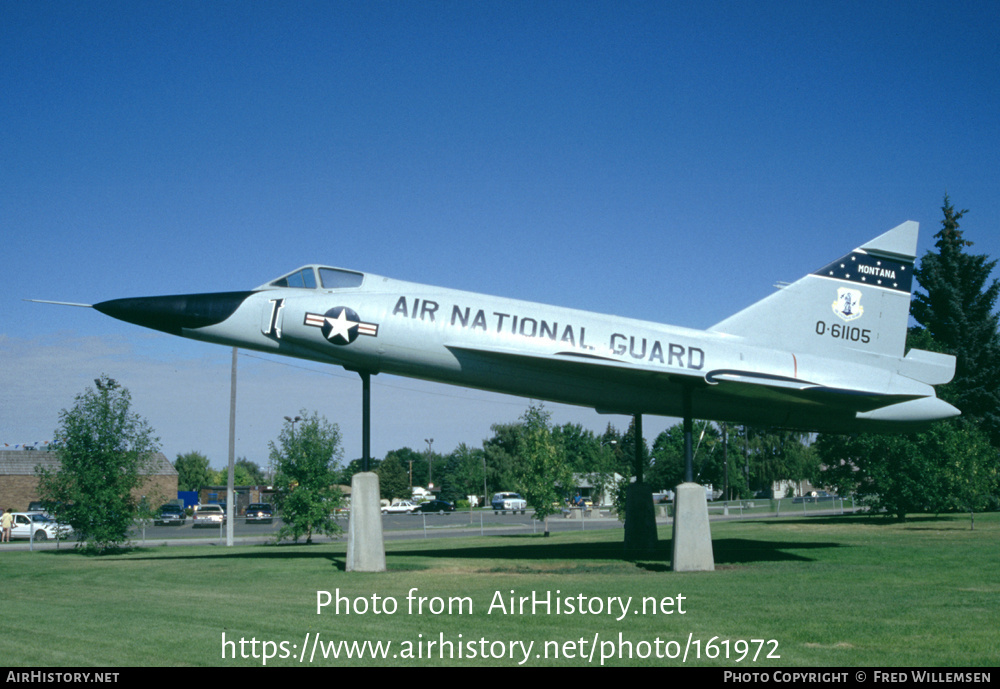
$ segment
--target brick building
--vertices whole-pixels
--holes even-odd
[[[51,469],[58,469],[60,465],[58,455],[54,452],[34,450],[0,450],[0,509],[5,510],[11,508],[16,511],[26,510],[30,502],[39,500],[38,490],[38,479],[34,470],[38,465]],[[155,453],[152,467],[147,474],[146,480],[136,492],[136,499],[145,496],[154,507],[177,497],[178,477],[177,471],[162,453]]]

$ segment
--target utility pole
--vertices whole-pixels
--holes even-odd
[[[432,447],[434,440],[433,438],[425,439],[425,441],[428,445],[428,465],[429,469],[428,490],[433,486],[432,465]]]
[[[730,495],[729,482],[728,449],[728,425],[724,421],[722,424],[723,444],[724,466],[724,495],[726,496],[725,500],[730,500],[732,496]]]

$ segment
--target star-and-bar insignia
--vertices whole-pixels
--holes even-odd
[[[356,312],[348,307],[338,306],[328,310],[325,314],[306,313],[304,319],[305,325],[321,328],[324,337],[333,344],[340,345],[349,344],[356,340],[359,335],[378,336],[378,324],[362,322]]]

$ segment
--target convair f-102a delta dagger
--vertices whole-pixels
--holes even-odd
[[[247,291],[115,299],[92,307],[114,318],[187,338],[339,365],[364,375],[386,373],[587,407],[610,413],[682,416],[808,430],[835,432],[906,431],[961,412],[936,396],[933,386],[952,380],[955,357],[914,349],[904,352],[919,224],[904,223],[704,331],[424,285],[338,268],[312,264]]]

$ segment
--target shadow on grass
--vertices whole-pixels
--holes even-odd
[[[968,516],[955,514],[943,515],[917,515],[907,516],[905,520],[900,520],[892,516],[881,514],[856,514],[854,515],[838,515],[773,519],[747,519],[741,523],[771,526],[798,525],[821,526],[833,525],[846,526],[854,526],[858,525],[895,527],[927,523],[933,523],[945,526],[956,522],[955,516]]]
[[[170,554],[176,547],[156,546],[141,546],[121,549],[113,553],[95,553],[73,548],[40,551],[40,555],[56,556],[81,555],[94,558],[95,560],[123,558],[132,561],[154,560],[158,561],[181,560],[241,559],[256,560],[337,559],[337,554],[318,549],[329,544],[329,542],[310,544],[298,544],[298,548],[304,548],[309,550],[296,550],[270,545],[240,546],[240,550],[234,550],[221,546],[210,546],[198,545],[195,552],[188,551],[178,554]]]
[[[544,538],[539,535],[497,536],[489,545],[449,547],[432,547],[386,553],[389,571],[421,570],[428,567],[410,558],[482,560],[497,563],[486,569],[499,572],[534,571],[532,567],[547,562],[563,562],[561,569],[588,570],[604,567],[618,567],[627,563],[649,571],[669,571],[672,554],[672,539],[660,540],[652,555],[634,558],[626,557],[622,540],[583,543],[559,542],[558,538]],[[332,553],[325,547],[329,542],[308,545],[300,544],[294,548],[270,545],[232,550],[222,547],[199,547],[198,552],[170,553],[171,548],[138,547],[112,555],[92,555],[96,559],[126,559],[130,561],[209,560],[328,560],[337,570],[346,571],[346,558],[342,552]],[[724,538],[713,540],[715,566],[736,566],[758,562],[814,561],[800,551],[844,547],[834,542]],[[82,551],[70,549],[43,551],[52,556],[80,555]],[[814,518],[804,523],[817,523]]]
[[[499,536],[497,545],[449,548],[432,548],[415,551],[391,553],[393,558],[421,557],[493,560],[502,563],[517,561],[578,561],[582,563],[605,562],[634,562],[640,567],[654,571],[668,571],[672,555],[672,540],[659,541],[656,551],[650,556],[632,559],[625,557],[623,542],[589,543],[561,543],[535,536]],[[808,562],[814,559],[792,551],[834,548],[843,547],[838,543],[802,541],[772,541],[731,538],[713,540],[713,551],[716,565],[736,565],[757,562],[796,561]],[[501,564],[496,568],[501,571],[507,565]],[[508,569],[517,567],[513,563]]]

